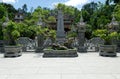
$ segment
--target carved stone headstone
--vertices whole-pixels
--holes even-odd
[[[57,33],[56,37],[57,39],[57,43],[63,43],[65,40],[65,35],[64,26],[63,15],[61,10],[58,11],[58,15],[57,28]]]
[[[82,15],[80,21],[77,25],[78,29],[78,52],[86,52],[86,47],[84,46],[85,38],[85,34],[86,28],[85,27],[86,25],[83,21]]]

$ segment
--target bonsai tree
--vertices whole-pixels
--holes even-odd
[[[103,40],[104,38],[105,44],[106,45],[111,45],[112,44],[112,40],[117,39],[118,33],[116,32],[109,32],[108,30],[104,29],[98,29],[97,31],[96,29],[93,33],[93,36],[102,38]]]
[[[55,42],[56,36],[56,31],[54,30],[50,30],[48,33],[48,38],[49,36],[53,44]]]
[[[19,30],[18,32],[17,27],[16,23],[15,23],[11,21],[10,21],[3,31],[5,33],[4,38],[4,39],[9,41],[9,43],[7,44],[12,45],[16,45],[16,41],[17,39],[20,35]]]

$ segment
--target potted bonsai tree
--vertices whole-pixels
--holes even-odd
[[[20,35],[19,31],[17,31],[17,26],[14,22],[10,21],[10,23],[9,21],[6,27],[5,27],[3,31],[5,35],[4,34],[4,38],[7,42],[7,44],[4,48],[5,50],[4,57],[17,57],[22,55],[21,50],[21,46],[17,45],[16,42],[17,39]]]
[[[102,29],[97,29],[99,30],[95,30],[93,33],[93,35],[101,38],[104,39],[105,42],[104,45],[100,45],[99,48],[99,55],[101,56],[105,56],[112,57],[117,55],[116,51],[116,47],[115,43],[114,45],[112,41],[116,39],[118,35],[118,33],[116,32],[109,32],[108,30],[104,29],[100,30]]]

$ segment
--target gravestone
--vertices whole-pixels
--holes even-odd
[[[84,46],[85,40],[85,35],[86,27],[85,29],[86,24],[83,22],[83,18],[82,15],[80,21],[77,25],[78,29],[78,37],[77,35],[78,39],[78,52],[86,52],[86,47]]]
[[[64,26],[63,15],[61,10],[58,11],[58,15],[57,20],[58,18],[57,25],[57,35],[56,33],[57,43],[59,43],[60,44],[65,42],[65,35]]]

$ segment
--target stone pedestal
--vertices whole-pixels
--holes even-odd
[[[42,52],[43,50],[44,38],[44,36],[42,35],[38,35],[36,40],[37,42],[36,46],[37,44],[36,49],[35,51],[38,52]]]
[[[85,37],[85,33],[83,32],[78,32],[78,44],[79,44],[78,48],[78,52],[87,52],[87,49],[84,45]]]

